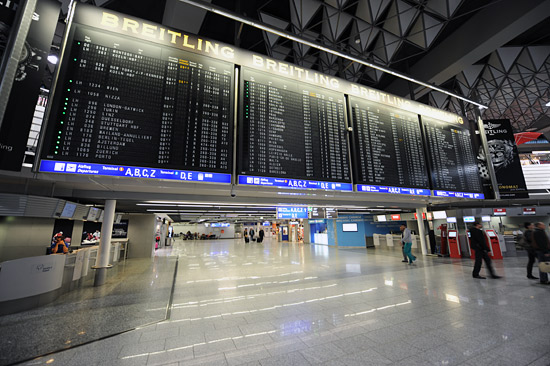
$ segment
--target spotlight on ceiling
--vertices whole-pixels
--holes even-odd
[[[549,102],[545,104],[545,106],[550,107],[550,102]]]
[[[48,62],[55,65],[56,64],[58,63],[58,57],[55,55],[49,55],[47,58]]]

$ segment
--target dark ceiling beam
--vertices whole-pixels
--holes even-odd
[[[181,2],[177,0],[167,0],[164,13],[162,24],[194,34],[199,34],[202,25],[207,12],[206,11],[190,5]],[[211,2],[211,0],[206,0],[207,2]]]
[[[442,42],[436,46],[410,68],[409,74],[413,77],[423,81],[439,85],[458,74],[463,70],[512,40],[535,25],[547,18],[550,13],[550,0],[501,0],[481,10],[466,22]],[[408,81],[397,79],[383,89],[388,92],[403,96],[409,95]],[[417,94],[415,99],[431,91],[427,89],[415,88]]]

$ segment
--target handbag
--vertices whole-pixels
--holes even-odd
[[[547,260],[543,262],[539,262],[539,271],[541,272],[550,273],[550,259],[547,259]]]

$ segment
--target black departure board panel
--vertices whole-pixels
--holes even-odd
[[[357,98],[349,97],[353,129],[354,154],[355,168],[354,177],[357,183],[387,186],[417,188],[427,188],[429,184],[427,169],[423,148],[421,130],[418,115],[413,113]]]
[[[305,179],[321,181],[351,182],[345,119],[345,102],[344,95],[289,79],[279,78],[244,68],[242,78],[242,115],[240,123],[239,156],[239,174],[271,177]]]
[[[422,116],[422,123],[426,138],[431,170],[431,178],[434,191],[435,190],[466,192],[482,192],[482,188],[480,180],[470,132],[467,128],[456,124],[445,123],[429,117]]]
[[[137,40],[77,25],[70,34],[67,52],[57,89],[42,155],[44,159],[103,164],[119,164],[170,169],[183,169],[209,172],[230,173],[232,169],[233,127],[233,91],[234,65],[162,45]]]

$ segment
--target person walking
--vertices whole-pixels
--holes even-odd
[[[254,234],[255,236],[255,233],[252,227],[251,227],[249,231],[250,237],[252,241],[255,241]]]
[[[244,240],[246,245],[246,243],[249,243],[249,237],[248,230],[249,229],[245,228],[243,234]]]
[[[262,243],[263,241],[264,236],[265,234],[263,228],[260,228],[258,235],[258,243]]]
[[[527,272],[527,279],[540,279],[537,277],[533,276],[532,272],[533,270],[533,266],[536,260],[537,254],[533,240],[533,236],[535,227],[533,223],[529,222],[524,223],[525,231],[523,234],[523,238],[520,240],[521,244],[520,245],[526,250],[528,255]]]
[[[533,233],[533,243],[535,247],[539,263],[543,262],[550,261],[550,250],[549,239],[547,234],[545,230],[547,226],[541,222],[537,222],[535,225],[535,229]],[[549,284],[548,279],[548,274],[545,272],[541,272],[539,268],[540,283],[545,285]]]
[[[403,262],[407,262],[407,258],[410,266],[411,264],[412,266],[413,262],[417,259],[411,252],[412,246],[412,238],[410,229],[407,228],[405,224],[400,225],[400,229],[402,233],[402,239],[401,239],[404,258]]]
[[[496,275],[491,263],[491,260],[487,253],[490,251],[485,242],[485,235],[481,229],[482,225],[475,221],[470,229],[470,237],[471,247],[475,252],[475,262],[473,272],[473,278],[480,279],[485,279],[487,278],[479,275],[482,263],[482,260],[485,261],[486,267],[490,274],[493,279],[501,278],[501,276]]]

